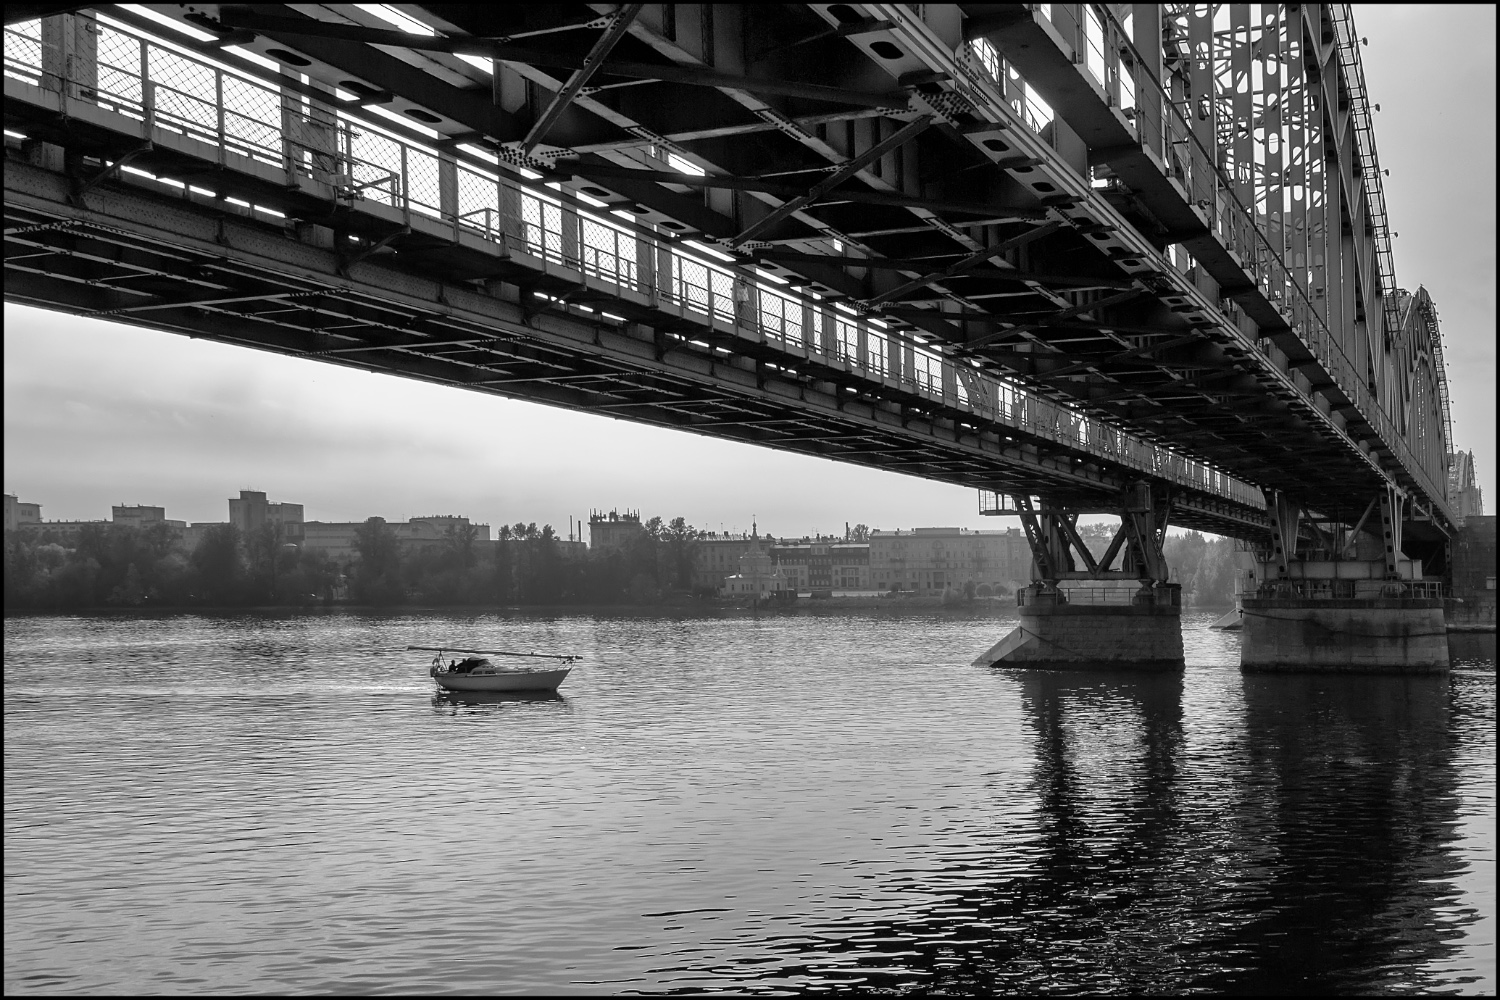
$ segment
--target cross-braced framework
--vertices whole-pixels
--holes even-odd
[[[1352,19],[1345,5],[544,5],[157,7],[150,18],[122,7],[10,24],[6,36],[8,210],[7,297],[678,426],[1074,505],[1111,502],[1137,481],[1174,487],[1173,518],[1236,534],[1266,530],[1262,489],[1304,497],[1331,516],[1353,519],[1380,490],[1400,490],[1416,536],[1436,543],[1448,523],[1446,394],[1434,306],[1395,287],[1374,136]],[[207,224],[221,247],[254,230],[294,239],[301,271],[279,256],[164,261],[152,238],[183,241]],[[151,232],[142,198],[174,200],[171,231]],[[377,292],[405,283],[413,297],[394,310]],[[648,344],[651,372],[631,353]]]

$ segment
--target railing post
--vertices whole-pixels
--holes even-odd
[[[820,314],[809,300],[800,300],[800,306],[802,315],[801,330],[801,340],[805,355],[808,349],[813,347],[817,342],[816,332]]]
[[[451,220],[453,243],[458,244],[460,236],[458,170],[456,159],[450,155],[440,153],[438,157],[438,169],[439,209],[440,217],[445,221]]]
[[[217,161],[221,168],[226,165],[226,128],[224,88],[224,72],[216,69],[215,77]]]
[[[302,98],[295,92],[283,87],[279,89],[281,117],[282,153],[286,187],[295,188],[298,182],[298,166],[301,156],[297,139],[301,132],[299,121]],[[403,148],[403,176],[404,172],[404,145]]]
[[[79,58],[79,35],[88,35],[82,46],[84,55],[92,55],[96,50],[93,35],[89,35],[79,27],[83,20],[70,13],[42,18],[41,33],[39,80],[41,89],[57,93],[62,111],[66,115],[68,101],[78,93],[76,74],[82,70],[89,78],[89,94],[93,93],[92,85],[97,72],[95,59],[87,59],[87,66],[82,66],[85,60]],[[30,154],[30,160],[35,165],[51,171],[62,172],[66,169],[64,147],[45,142],[38,145]]]
[[[837,327],[835,314],[831,306],[824,305],[819,311],[819,330],[818,349],[824,357],[832,359],[837,357]]]
[[[561,208],[560,240],[561,244],[560,250],[564,265],[583,271],[583,260],[581,252],[580,227],[581,221],[576,211],[564,204]]]
[[[663,299],[680,308],[682,304],[677,285],[677,268],[673,253],[665,242],[664,242],[656,245],[656,256],[655,281],[653,296],[654,301],[659,302]]]
[[[636,239],[634,243],[635,263],[635,290],[645,296],[653,306],[657,303],[656,286],[656,266],[658,247],[654,241],[645,239]]]
[[[751,282],[740,276],[735,275],[733,289],[736,320],[736,325],[748,331],[751,339],[763,343],[765,339],[765,331],[760,312],[759,289]]]
[[[502,178],[498,183],[499,227],[501,231],[501,242],[508,252],[508,242],[513,239],[524,245],[527,241],[524,230],[523,195],[519,187]]]
[[[142,78],[143,139],[149,139],[152,131],[155,127],[155,83],[148,78]]]
[[[410,228],[411,218],[408,159],[408,147],[403,143],[400,147],[401,153],[399,187],[400,208],[403,214],[403,220],[406,226]]]

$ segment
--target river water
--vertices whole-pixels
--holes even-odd
[[[1214,614],[1185,614],[1186,672],[1170,677],[969,667],[1014,622],[1014,609],[999,613],[786,613],[777,615],[447,614],[28,617],[5,621],[5,992],[798,993],[859,987],[887,992],[1116,993],[1495,993],[1495,637],[1461,637],[1450,677],[1242,677],[1236,636],[1206,629]],[[435,695],[425,656],[402,648],[436,641],[584,654],[556,700],[459,701]]]

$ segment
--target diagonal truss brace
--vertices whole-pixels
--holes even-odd
[[[1162,552],[1171,510],[1171,496],[1147,483],[1134,483],[1125,490],[1115,507],[1107,512],[1118,514],[1122,523],[1103,555],[1096,560],[1077,531],[1077,518],[1082,511],[1050,506],[1031,497],[1015,496],[1015,506],[1033,554],[1036,576],[1047,590],[1054,590],[1059,580],[1139,580],[1145,587],[1167,582],[1170,571]],[[1121,565],[1114,569],[1117,558]]]
[[[866,166],[910,141],[932,124],[932,116],[924,115],[912,121],[885,139],[844,163],[803,195],[786,202],[736,236],[730,244],[738,246],[769,230],[783,219],[815,202],[826,193],[853,176]]]
[[[608,55],[625,35],[645,4],[626,4],[613,16],[611,22],[585,58],[583,66],[573,72],[524,137],[521,146],[523,154],[530,154],[593,76],[599,71]]]

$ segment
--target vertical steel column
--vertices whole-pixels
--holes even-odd
[[[1289,563],[1297,558],[1297,545],[1301,512],[1299,506],[1291,501],[1282,491],[1265,490],[1267,512],[1271,515],[1272,535],[1272,555],[1277,567],[1278,575],[1283,578],[1289,576]]]
[[[1387,579],[1398,579],[1398,564],[1403,555],[1403,539],[1402,535],[1405,495],[1398,487],[1388,484],[1381,497],[1382,534],[1386,574]]]
[[[1232,162],[1231,178],[1240,202],[1252,215],[1252,224],[1259,224],[1261,216],[1258,206],[1258,187],[1255,172],[1254,138],[1255,126],[1254,88],[1251,77],[1252,49],[1250,5],[1245,3],[1230,4],[1230,41],[1226,82],[1230,89],[1232,141],[1228,147]],[[1237,224],[1231,247],[1239,254],[1258,284],[1263,277],[1256,267],[1256,246],[1247,244],[1246,235]]]
[[[1285,87],[1288,168],[1287,175],[1288,216],[1286,221],[1287,263],[1293,274],[1295,284],[1307,296],[1292,294],[1295,311],[1305,335],[1309,335],[1315,324],[1315,315],[1311,312],[1310,265],[1308,219],[1311,151],[1308,130],[1309,107],[1314,106],[1304,66],[1303,17],[1299,10],[1283,23],[1283,59],[1286,68]]]
[[[1082,24],[1083,17],[1082,4],[1072,3],[1053,3],[1052,8],[1052,24],[1062,38],[1073,49],[1075,64],[1083,64],[1086,60],[1085,50],[1086,46]]]
[[[1121,507],[1122,526],[1128,539],[1126,570],[1134,570],[1144,587],[1169,581],[1169,570],[1163,552],[1163,546],[1170,510],[1170,500],[1164,496],[1158,497],[1149,483],[1137,482],[1126,488]]]
[[[1285,138],[1283,101],[1285,94],[1284,40],[1279,4],[1260,4],[1259,39],[1257,68],[1261,77],[1260,149],[1265,162],[1260,173],[1261,202],[1264,214],[1262,247],[1269,243],[1269,255],[1274,258],[1266,269],[1266,275],[1271,281],[1269,292],[1274,302],[1285,311],[1290,309],[1291,291],[1283,285],[1291,266],[1286,254],[1285,211]]]
[[[1216,161],[1209,164],[1197,182],[1202,188],[1201,199],[1208,202],[1204,209],[1210,214],[1210,227],[1228,243],[1229,236],[1224,221],[1227,210],[1217,171],[1212,168],[1225,166],[1225,156],[1219,147],[1218,124],[1219,111],[1214,71],[1217,58],[1211,5],[1193,4],[1187,15],[1191,58],[1188,70],[1189,104],[1187,115],[1198,144],[1216,157]]]
[[[1169,169],[1171,165],[1164,139],[1164,95],[1158,89],[1155,81],[1163,80],[1163,49],[1161,7],[1157,4],[1132,4],[1132,41],[1143,62],[1134,72],[1136,123],[1141,144],[1162,159]]]

